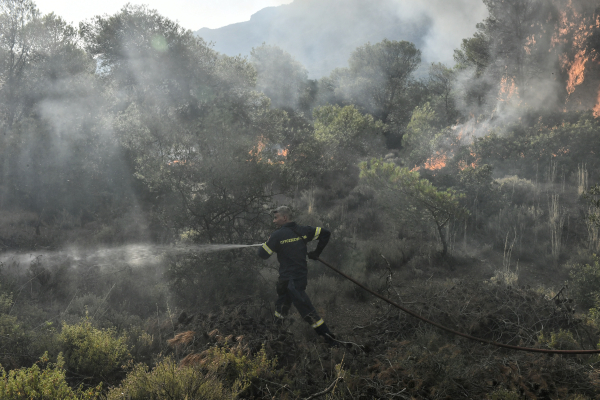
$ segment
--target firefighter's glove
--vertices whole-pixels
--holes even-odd
[[[316,251],[310,251],[312,252],[308,252],[308,258],[314,260],[318,260],[320,256],[320,253]]]

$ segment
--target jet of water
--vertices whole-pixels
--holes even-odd
[[[160,262],[162,255],[168,254],[204,253],[261,246],[262,244],[243,245],[239,244],[189,244],[172,246],[143,244],[131,244],[122,246],[97,248],[96,249],[73,247],[55,251],[46,250],[21,253],[12,252],[0,253],[0,263],[10,264],[8,263],[28,264],[37,260],[48,261],[69,259],[75,262],[98,265],[109,265],[118,262],[123,262],[134,266]]]

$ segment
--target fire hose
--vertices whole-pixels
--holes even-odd
[[[434,326],[440,329],[465,338],[494,346],[513,350],[522,351],[542,353],[561,354],[600,354],[600,350],[564,350],[542,349],[510,345],[496,342],[476,337],[460,332],[453,330],[419,315],[416,313],[373,291],[320,258],[316,259],[334,271],[363,289],[380,299],[393,306],[418,319]]]

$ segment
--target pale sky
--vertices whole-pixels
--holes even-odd
[[[129,0],[133,4],[144,4],[152,9],[156,9],[161,15],[178,22],[183,27],[195,31],[203,27],[216,28],[235,23],[249,20],[252,14],[265,7],[289,4],[293,0],[149,0],[133,1]],[[128,1],[123,0],[34,0],[43,15],[52,12],[77,26],[80,21],[91,18],[96,15],[111,14],[117,13]]]

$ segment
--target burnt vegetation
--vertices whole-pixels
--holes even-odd
[[[221,55],[200,38],[147,7],[127,5],[117,14],[94,17],[75,28],[55,14],[42,15],[31,0],[0,0],[0,397],[4,399],[253,399],[450,399],[593,399],[600,394],[600,355],[553,355],[511,351],[454,336],[385,304],[317,262],[309,261],[308,293],[319,312],[344,343],[330,348],[296,314],[280,328],[272,324],[277,263],[260,261],[251,247],[208,252],[210,245],[263,243],[272,229],[269,210],[280,204],[291,205],[300,224],[328,227],[333,237],[321,257],[386,297],[448,328],[487,340],[529,348],[564,350],[597,349],[600,341],[600,85],[600,6],[588,0],[484,0],[490,15],[478,25],[474,35],[457,44],[454,65],[422,65],[421,52],[412,42],[387,40],[358,46],[346,65],[319,79],[310,79],[305,67],[283,50],[268,43],[253,49],[250,58]]]

